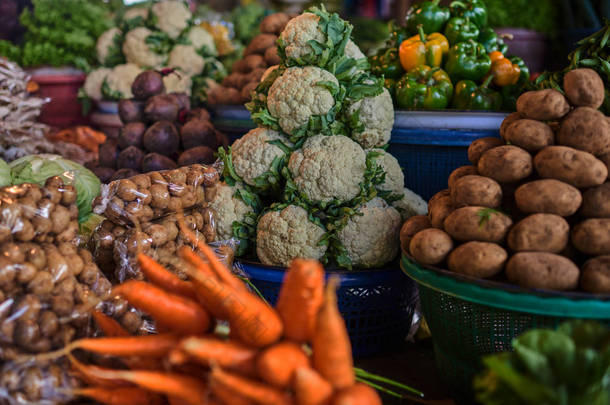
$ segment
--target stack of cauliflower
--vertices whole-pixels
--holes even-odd
[[[398,251],[398,235],[401,223],[409,216],[426,211],[425,201],[404,187],[404,177],[397,160],[383,149],[389,140],[394,119],[392,100],[387,90],[369,73],[366,58],[350,38],[352,27],[335,14],[330,15],[323,9],[314,8],[289,21],[277,40],[281,64],[268,69],[253,95],[253,101],[247,105],[258,127],[219,153],[225,164],[224,181],[219,187],[212,205],[217,213],[217,230],[221,238],[237,237],[241,242],[241,253],[256,253],[261,263],[286,267],[293,258],[300,257],[328,261],[346,269],[379,267],[394,259]]]
[[[102,66],[89,74],[84,86],[84,95],[93,100],[115,100],[132,97],[131,85],[136,76],[144,70],[149,69],[176,68],[180,75],[167,75],[163,82],[168,92],[192,94],[199,92],[204,93],[206,88],[224,77],[226,71],[216,57],[218,53],[212,35],[205,29],[195,25],[191,13],[183,1],[173,0],[164,0],[153,4],[149,7],[137,7],[129,9],[124,15],[118,26],[108,30],[99,37],[96,45],[98,60]]]

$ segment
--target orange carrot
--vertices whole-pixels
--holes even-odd
[[[227,405],[253,405],[252,401],[237,394],[233,391],[229,389],[222,385],[216,384],[209,387],[212,393],[222,404]]]
[[[309,359],[300,346],[292,342],[286,341],[276,344],[262,351],[258,357],[256,363],[256,370],[259,377],[264,381],[280,388],[287,388],[293,383],[294,375],[297,368],[309,366]]]
[[[162,398],[158,395],[153,394],[149,391],[134,387],[111,388],[105,387],[88,387],[73,391],[75,395],[83,396],[93,399],[98,402],[109,405],[162,405],[164,402]]]
[[[316,260],[294,259],[290,265],[285,275],[276,306],[277,310],[283,321],[285,330],[284,334],[287,338],[302,342],[310,342],[315,328],[317,314],[323,302],[324,282],[324,270],[321,264]]]
[[[382,405],[381,399],[376,391],[368,385],[361,383],[356,383],[356,384],[340,391],[333,400],[332,405]]]
[[[155,260],[144,254],[140,253],[137,257],[137,260],[143,273],[150,282],[155,285],[170,293],[183,296],[190,299],[196,300],[195,290],[190,282],[184,281],[169,271]]]
[[[210,386],[212,391],[216,385],[221,386],[227,390],[245,398],[257,404],[266,405],[291,405],[290,397],[284,392],[275,388],[266,385],[257,381],[224,371],[218,367],[214,367],[210,376]]]
[[[317,317],[316,327],[312,341],[313,361],[314,368],[336,389],[342,389],[352,386],[355,382],[351,346],[345,324],[337,306],[336,290],[339,278],[333,277],[328,282],[325,293],[325,299]]]
[[[96,372],[104,370],[101,367],[93,365],[86,365],[78,361],[75,357],[68,353],[68,357],[74,370],[79,378],[90,386],[94,386],[108,388],[117,388],[132,387],[131,383],[120,380],[115,380],[99,378]]]
[[[219,281],[211,267],[210,264],[205,262],[197,253],[187,246],[182,246],[178,251],[179,256],[185,261],[195,268],[200,272]]]
[[[117,321],[110,317],[99,311],[96,310],[92,312],[92,316],[99,328],[101,329],[105,336],[109,337],[130,336],[130,335]]]
[[[192,250],[186,247],[182,248],[180,252],[183,259],[198,269],[204,270],[204,272],[211,272],[214,277],[221,282],[226,284],[232,288],[239,290],[247,290],[245,284],[231,273],[231,271],[227,268],[219,260],[211,249],[205,244],[201,243],[201,246],[206,248],[211,256],[206,256],[207,262],[206,262],[196,253]],[[208,258],[213,257],[213,261]]]
[[[298,405],[329,405],[333,392],[332,386],[318,374],[314,369],[303,367],[296,370],[294,381],[294,389],[296,401]]]
[[[225,368],[237,371],[244,374],[252,374],[254,370],[256,351],[242,345],[236,342],[228,341],[223,341],[216,338],[202,337],[190,337],[182,340],[178,347],[181,351],[197,362],[208,366],[215,365]]]
[[[145,282],[133,280],[131,280],[121,284],[113,289],[113,293],[123,296],[128,302],[137,308],[151,315],[161,326],[180,334],[204,334],[210,327],[211,321],[207,312],[196,302],[182,296],[168,293],[161,289]]]

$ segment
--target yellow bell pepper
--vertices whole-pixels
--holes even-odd
[[[426,35],[421,27],[418,27],[419,35],[414,36],[403,41],[399,47],[399,57],[402,67],[407,71],[421,65],[426,65],[432,67],[440,67],[443,61],[443,57],[449,52],[449,43],[445,36],[439,33],[434,33]]]
[[[492,61],[491,69],[489,74],[493,75],[493,83],[497,86],[502,87],[516,84],[520,78],[521,70],[519,66],[513,63],[500,52],[496,51],[489,53],[489,56]]]

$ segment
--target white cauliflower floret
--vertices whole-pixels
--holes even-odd
[[[403,193],[403,198],[392,203],[392,206],[396,208],[401,215],[403,222],[412,216],[417,215],[426,215],[428,210],[427,207],[427,202],[420,196],[408,188],[404,188]]]
[[[356,44],[350,39],[346,44],[345,49],[345,55],[350,58],[357,59],[362,59],[366,57],[364,54]]]
[[[120,92],[123,98],[132,98],[133,96],[131,89],[132,84],[138,74],[143,71],[135,64],[128,63],[115,66],[106,78],[106,82],[111,90]]]
[[[205,61],[203,57],[197,53],[194,47],[190,45],[176,45],[172,50],[170,54],[168,63],[170,67],[178,68],[185,74],[191,76],[201,74],[205,66]]]
[[[190,29],[187,35],[188,39],[196,50],[200,50],[204,46],[211,56],[217,55],[217,51],[213,36],[205,29],[201,27],[195,26]]]
[[[135,64],[142,67],[153,68],[158,68],[164,64],[167,58],[167,55],[158,54],[150,50],[149,46],[146,42],[147,37],[153,33],[147,27],[137,27],[126,34],[122,49],[127,62]]]
[[[383,191],[389,191],[394,194],[402,194],[404,186],[404,175],[397,159],[393,156],[382,149],[373,149],[372,151],[382,154],[379,157],[375,158],[375,162],[384,170],[385,174],[384,182],[378,185],[377,188]]]
[[[365,268],[380,267],[394,259],[399,251],[399,233],[402,222],[399,212],[394,208],[388,205],[383,199],[377,197],[362,205],[358,210],[361,215],[354,215],[348,220],[347,224],[338,234],[338,238],[346,249],[353,266]]]
[[[335,99],[329,90],[316,84],[324,81],[338,84],[337,78],[328,71],[316,67],[308,66],[303,68],[299,67],[288,68],[282,75],[275,80],[268,93],[267,106],[270,113],[273,117],[277,118],[280,126],[284,131],[290,134],[295,130],[308,122],[310,117],[314,115],[322,115],[328,113],[335,104]]]
[[[221,240],[229,239],[233,237],[233,233],[232,226],[234,221],[243,221],[246,215],[253,212],[253,208],[245,203],[241,198],[235,196],[235,191],[244,187],[240,185],[230,186],[225,183],[221,183],[216,186],[216,192],[212,201],[210,202],[210,206],[216,214],[214,218],[216,223],[217,237]]]
[[[96,45],[96,49],[98,61],[103,65],[110,52],[110,48],[115,45],[114,40],[116,35],[121,35],[121,32],[119,28],[113,27],[101,34],[98,38]]]
[[[167,93],[185,93],[190,97],[192,90],[192,81],[191,77],[181,72],[175,72],[177,73],[172,73],[163,77],[163,82]]]
[[[331,136],[317,135],[307,139],[302,148],[292,153],[288,165],[290,171],[297,188],[311,200],[317,202],[328,202],[334,199],[345,201],[356,197],[360,191],[360,184],[364,179],[364,174],[366,167],[366,153],[357,143],[347,137],[339,135]]]
[[[285,155],[284,151],[279,147],[270,143],[272,141],[279,140],[288,146],[293,146],[286,138],[276,131],[264,128],[255,128],[234,142],[232,148],[232,157],[233,165],[238,176],[242,178],[244,182],[250,185],[255,185],[254,179],[266,172],[270,169],[272,163],[276,158]]]
[[[182,31],[188,27],[192,15],[186,6],[182,1],[168,0],[157,3],[152,6],[152,11],[156,18],[156,27],[167,34],[170,38],[174,39],[178,38]]]
[[[312,13],[306,12],[290,20],[281,34],[280,37],[284,44],[286,56],[289,58],[297,59],[313,52],[312,47],[307,43],[311,40],[325,43],[325,36],[319,27],[319,17]]]
[[[141,7],[132,7],[126,11],[123,17],[123,20],[126,21],[139,17],[143,17],[141,18],[146,19],[148,18],[149,11],[147,8]]]
[[[107,76],[111,73],[111,69],[107,68],[100,68],[90,72],[87,76],[84,84],[84,88],[85,92],[89,98],[96,100],[102,100],[103,98],[101,91],[102,85]]]
[[[282,210],[269,212],[260,218],[257,228],[257,254],[263,265],[288,266],[293,259],[300,258],[318,260],[326,253],[327,246],[317,246],[326,231],[309,220],[307,212],[301,207],[290,205]]]
[[[353,114],[358,111],[359,121],[363,126],[363,130],[359,132],[353,131],[352,138],[362,145],[363,148],[370,148],[383,146],[389,142],[394,121],[394,110],[391,96],[385,87],[382,93],[374,97],[366,97],[352,104],[348,109],[348,114]]]

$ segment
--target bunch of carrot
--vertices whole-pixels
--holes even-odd
[[[160,334],[144,336],[130,336],[119,324],[99,313],[93,315],[105,337],[76,340],[56,355],[69,355],[75,372],[87,385],[74,393],[111,405],[168,404],[173,405],[254,405],[378,405],[382,402],[374,388],[357,381],[353,367],[351,347],[345,324],[337,308],[336,293],[337,281],[331,278],[325,287],[324,271],[319,262],[295,259],[288,270],[275,309],[250,292],[243,283],[222,264],[206,244],[197,244],[206,260],[193,250],[183,247],[178,254],[191,268],[190,281],[181,280],[150,257],[140,254],[138,262],[148,282],[130,280],[116,287],[114,293],[123,297],[132,305],[150,315],[156,322]],[[124,360],[125,369],[110,369],[79,363],[70,353],[77,349],[105,355],[116,356]],[[231,330],[227,338],[213,332],[219,321],[227,321]]]

